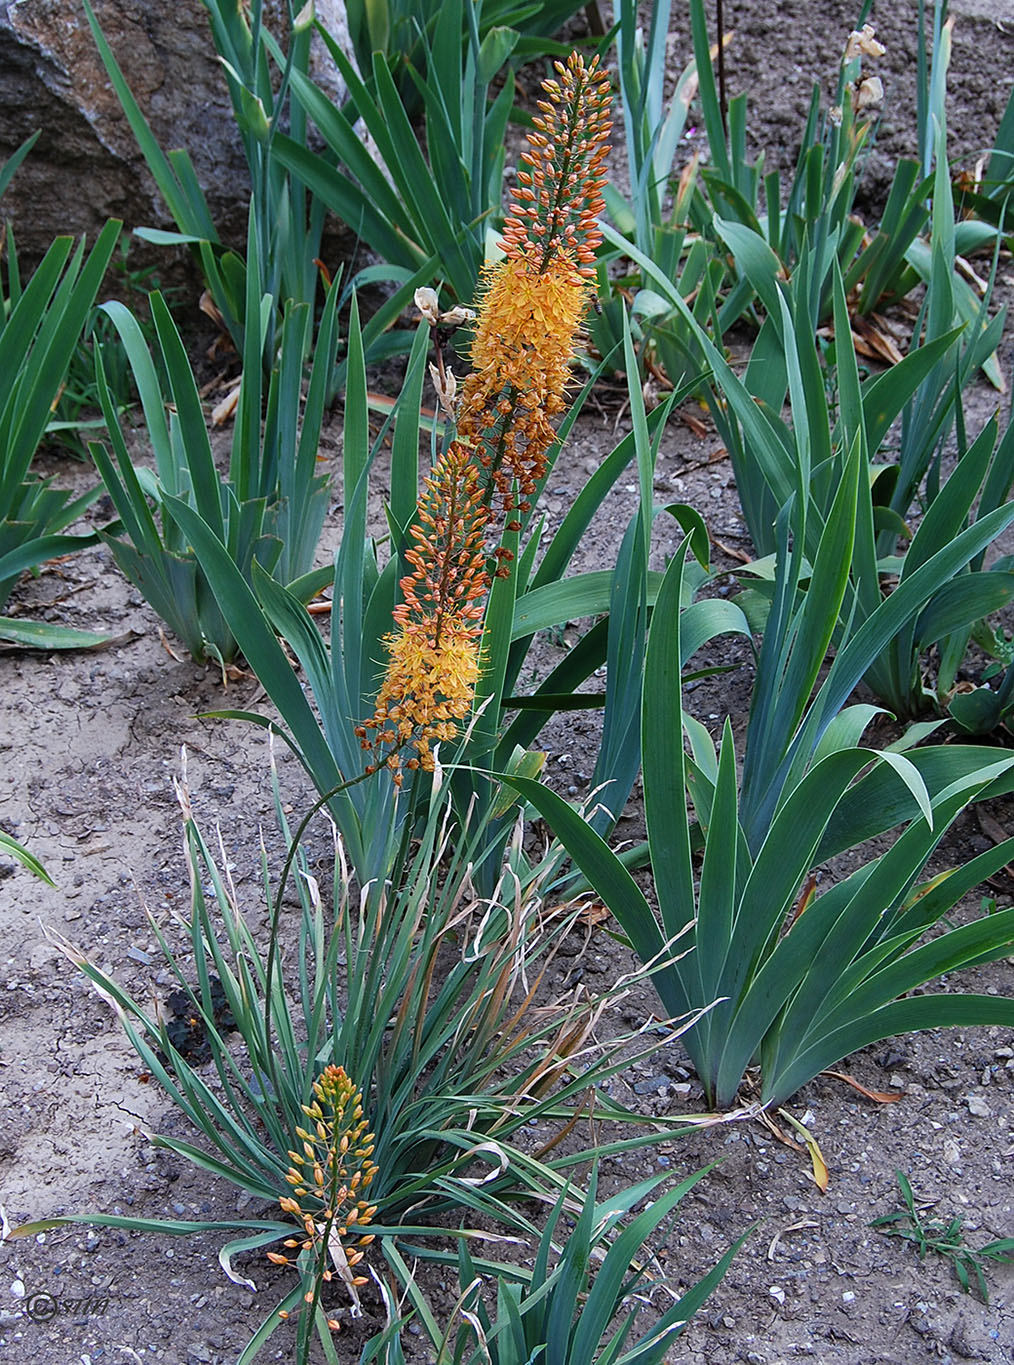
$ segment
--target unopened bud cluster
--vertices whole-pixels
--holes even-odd
[[[363,1259],[363,1248],[373,1242],[373,1235],[359,1232],[373,1220],[377,1209],[364,1197],[378,1170],[372,1159],[375,1141],[363,1112],[362,1095],[341,1066],[329,1065],[313,1086],[314,1102],[302,1108],[308,1124],[295,1130],[301,1146],[288,1152],[291,1164],[286,1177],[292,1192],[278,1201],[282,1209],[301,1223],[304,1235],[287,1239],[283,1244],[290,1252],[321,1251],[323,1243],[340,1239],[347,1267],[354,1267]],[[290,1265],[292,1257],[276,1252],[268,1252],[268,1259],[279,1265]],[[322,1271],[324,1281],[330,1281],[334,1270],[329,1266]],[[349,1282],[356,1287],[366,1282],[364,1277],[355,1277]]]

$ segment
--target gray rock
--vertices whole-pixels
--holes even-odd
[[[44,132],[4,197],[3,213],[13,223],[16,239],[29,256],[38,256],[57,232],[86,232],[91,240],[109,216],[122,217],[128,226],[171,224],[109,82],[80,6],[75,0],[0,0],[0,158],[4,158],[38,127]],[[227,89],[216,63],[205,10],[199,0],[146,5],[135,0],[97,0],[96,15],[163,149],[188,148],[214,213],[232,235],[239,229],[237,183],[245,179],[245,162],[232,126]]]
[[[0,0],[0,164],[37,128],[44,131],[4,196],[0,217],[13,223],[15,238],[28,260],[38,259],[56,233],[86,233],[91,241],[109,217],[121,217],[128,226],[173,226],[106,75],[79,0]],[[205,6],[198,0],[93,0],[99,23],[164,152],[181,147],[189,151],[222,241],[240,245],[245,241],[248,186],[247,166],[233,122],[227,86],[217,60]],[[326,0],[317,9],[347,51],[343,7]],[[321,46],[313,72],[333,97],[340,93],[333,64]],[[266,9],[267,21],[277,36],[284,32],[276,18],[283,6],[276,0]]]
[[[664,1089],[668,1084],[668,1078],[663,1075],[655,1075],[646,1079],[636,1082],[633,1087],[635,1093],[639,1095],[645,1095],[657,1093]]]

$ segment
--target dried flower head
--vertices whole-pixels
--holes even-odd
[[[884,97],[884,89],[881,79],[873,74],[864,77],[857,85],[855,95],[855,103],[856,111],[860,112],[882,102]]]
[[[430,376],[435,388],[440,407],[446,417],[453,420],[455,403],[457,392],[457,380],[452,370],[448,367],[440,368],[430,362],[429,367]]]
[[[848,62],[864,55],[875,59],[884,56],[887,48],[875,38],[875,27],[867,22],[861,30],[855,30],[850,33],[845,49],[844,60]]]
[[[439,323],[445,328],[455,328],[466,322],[473,321],[477,315],[475,310],[461,305],[457,305],[439,315]]]
[[[415,290],[414,299],[416,307],[424,319],[432,326],[436,325],[439,317],[439,301],[437,291],[429,287],[421,287]]]

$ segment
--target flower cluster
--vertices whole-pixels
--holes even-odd
[[[518,173],[512,212],[506,220],[503,242],[507,258],[523,258],[542,272],[569,260],[575,284],[591,278],[594,252],[601,240],[597,219],[602,210],[603,167],[611,124],[608,117],[610,100],[609,79],[595,58],[588,66],[577,51],[564,63],[555,63],[559,81],[549,80],[542,86],[548,98],[539,102],[541,114],[533,119],[535,131],[528,135],[529,148],[520,159],[529,169]]]
[[[416,752],[404,766],[433,768],[431,742],[453,738],[457,724],[468,715],[478,677],[482,610],[481,601],[489,584],[485,564],[484,532],[489,515],[477,471],[464,444],[454,440],[427,478],[411,534],[415,544],[405,555],[414,572],[401,580],[403,601],[393,615],[398,631],[387,639],[389,659],[373,717],[356,730],[364,747],[384,746],[387,751],[386,763],[400,786],[400,749],[409,744]]]
[[[413,572],[401,580],[403,603],[394,614],[397,631],[386,640],[389,658],[373,717],[356,728],[362,747],[374,754],[367,771],[386,765],[400,786],[403,749],[415,750],[403,766],[433,768],[432,742],[451,738],[470,711],[480,671],[481,603],[492,575],[506,576],[511,553],[500,545],[487,557],[486,540],[491,527],[519,531],[518,512],[526,513],[546,471],[548,452],[556,434],[550,420],[564,410],[570,367],[588,299],[602,200],[602,167],[608,130],[608,76],[577,53],[556,67],[559,79],[547,82],[506,225],[503,258],[484,273],[471,356],[473,371],[464,381],[456,436],[427,479],[407,557]],[[445,409],[454,402],[454,379],[440,364],[440,394]],[[433,325],[443,321],[434,296],[419,303]]]
[[[375,1139],[363,1114],[362,1095],[341,1066],[329,1065],[313,1085],[314,1102],[302,1107],[309,1126],[295,1129],[303,1148],[287,1152],[292,1163],[286,1177],[293,1193],[278,1200],[283,1211],[301,1221],[304,1236],[287,1239],[283,1245],[290,1250],[326,1252],[357,1302],[356,1289],[366,1282],[364,1277],[352,1275],[351,1270],[364,1258],[362,1248],[374,1240],[371,1234],[357,1234],[377,1213],[364,1196],[379,1169],[372,1160]],[[270,1251],[267,1258],[278,1265],[290,1265],[290,1257]],[[322,1279],[330,1282],[334,1273],[330,1265],[322,1270]],[[309,1303],[315,1297],[311,1290],[305,1297]],[[341,1240],[350,1237],[354,1240],[348,1245]]]
[[[602,239],[596,221],[602,209],[602,168],[610,126],[608,119],[609,89],[608,75],[577,53],[556,67],[560,79],[544,83],[546,95],[522,160],[529,169],[519,172],[514,205],[504,228],[504,259],[486,271],[471,357],[474,371],[464,382],[458,436],[470,443],[506,513],[514,511],[516,483],[519,509],[525,512],[546,470],[546,455],[556,435],[549,419],[563,411],[570,367],[588,299],[595,248]]]

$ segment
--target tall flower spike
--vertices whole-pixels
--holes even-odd
[[[389,659],[373,717],[356,728],[363,748],[372,754],[367,771],[385,765],[400,786],[403,749],[416,750],[403,766],[433,768],[432,742],[452,738],[470,711],[479,674],[482,607],[491,572],[508,575],[509,551],[497,547],[487,570],[484,542],[498,512],[510,531],[520,530],[517,511],[527,512],[546,470],[547,454],[556,436],[551,420],[564,410],[570,367],[588,298],[602,202],[602,169],[609,129],[609,77],[577,53],[556,66],[558,80],[548,81],[506,223],[503,259],[484,273],[471,356],[473,371],[464,381],[456,436],[428,478],[412,534],[415,544],[406,556],[414,571],[402,580],[403,605],[394,612],[397,631],[386,639]],[[437,302],[427,294],[416,301],[432,324]]]
[[[575,52],[565,65],[557,62],[558,81],[548,81],[523,162],[504,236],[504,259],[487,271],[472,351],[473,373],[465,380],[458,435],[471,443],[505,512],[513,511],[515,482],[521,511],[526,511],[546,468],[546,455],[556,435],[550,420],[564,410],[569,371],[586,306],[595,248],[602,239],[596,220],[602,208],[602,168],[610,126],[608,118],[609,86],[607,74]]]
[[[507,257],[521,256],[543,273],[557,258],[570,259],[579,278],[591,278],[595,247],[602,241],[597,219],[602,210],[603,166],[611,124],[608,119],[610,92],[608,75],[599,68],[597,57],[587,67],[581,54],[574,52],[565,64],[555,63],[560,80],[543,82],[548,99],[539,101],[540,115],[533,119],[535,131],[528,135],[529,149],[520,159],[529,169],[518,172],[512,212],[506,220],[503,241]]]

